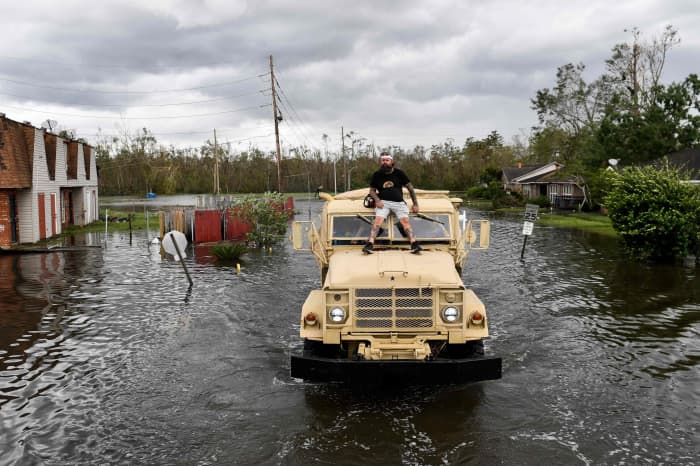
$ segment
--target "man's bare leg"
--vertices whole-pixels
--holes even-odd
[[[371,254],[375,240],[378,235],[379,231],[384,220],[384,218],[378,216],[372,225],[369,237],[367,243],[363,248],[363,253],[367,254]]]
[[[405,218],[399,219],[409,239],[411,247],[411,252],[415,254],[419,253],[422,249],[416,241],[409,219],[407,217]]]

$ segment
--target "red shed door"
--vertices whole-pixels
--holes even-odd
[[[39,221],[39,235],[40,239],[46,238],[46,223],[45,200],[45,196],[43,193],[39,193],[38,196]]]
[[[194,235],[196,243],[209,242],[217,242],[222,240],[222,230],[221,213],[217,210],[197,210],[195,213],[195,218]]]
[[[57,233],[57,214],[56,197],[56,193],[51,193],[50,197],[51,219],[51,226],[52,236],[55,236]]]

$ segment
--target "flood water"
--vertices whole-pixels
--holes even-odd
[[[363,390],[340,385],[312,384],[289,378],[289,354],[300,349],[297,319],[307,293],[318,286],[318,271],[311,254],[294,252],[288,243],[267,252],[252,254],[238,276],[234,266],[216,266],[200,251],[186,260],[195,285],[191,289],[179,264],[163,261],[144,234],[108,233],[105,248],[0,257],[0,465],[63,465],[128,464],[142,465],[375,464],[539,465],[698,464],[700,460],[700,278],[696,266],[649,266],[627,262],[610,239],[536,225],[521,262],[522,224],[517,218],[493,217],[491,249],[472,253],[462,276],[488,306],[492,336],[485,351],[503,356],[503,379],[474,384]],[[313,202],[310,209],[317,213],[321,203]],[[296,209],[306,213],[305,200]]]

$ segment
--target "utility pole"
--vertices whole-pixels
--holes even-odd
[[[219,171],[219,159],[217,139],[216,132],[214,128],[214,149],[215,163],[214,186],[214,190],[217,196],[217,200],[220,192]]]
[[[334,185],[333,183],[334,189],[334,195],[337,195],[337,179],[336,166],[337,158],[335,155],[333,158],[333,171]],[[325,151],[325,155],[326,161],[328,158],[328,141],[329,137],[328,135],[324,133],[322,137],[322,138],[324,142]]]
[[[345,157],[344,133],[344,129],[342,125],[341,128],[341,137],[342,149],[341,158],[342,156],[344,162],[345,172],[347,175],[347,161]],[[347,184],[347,176],[344,177],[345,181],[345,191],[348,191]]]
[[[273,57],[271,54],[269,58],[270,68],[271,90],[273,108],[274,120],[276,143],[277,169],[278,188],[278,192],[282,193],[281,161],[281,157],[279,137],[277,101],[275,87],[275,81],[273,65]]]

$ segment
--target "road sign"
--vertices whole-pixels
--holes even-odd
[[[175,258],[175,260],[180,260],[186,258],[185,250],[188,243],[184,234],[178,231],[172,231],[165,234],[163,238],[162,245],[164,250]]]
[[[534,204],[526,204],[526,208],[524,216],[524,220],[527,222],[535,222],[537,219],[537,217],[539,206]]]
[[[522,234],[527,236],[532,235],[534,226],[534,222],[525,221],[523,225],[523,229]]]

